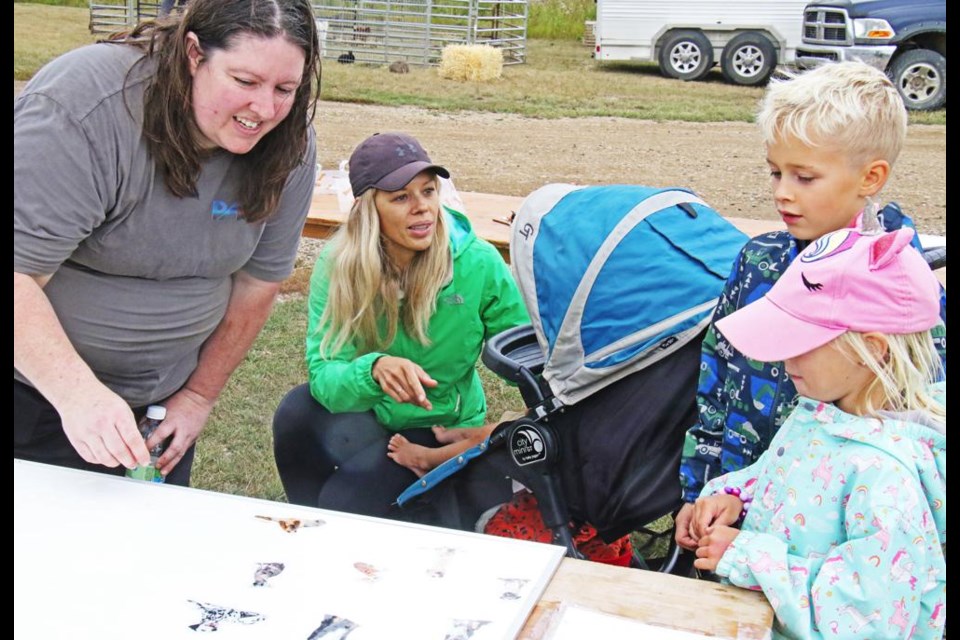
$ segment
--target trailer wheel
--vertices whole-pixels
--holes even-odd
[[[669,33],[663,41],[659,54],[659,66],[662,73],[669,77],[686,81],[693,80],[699,80],[707,74],[714,64],[712,45],[705,35],[697,30],[680,30]]]
[[[921,49],[913,49],[898,55],[891,63],[888,74],[896,86],[907,108],[913,110],[932,110],[941,108],[946,102],[946,58],[933,50]]]
[[[730,82],[741,85],[754,86],[766,83],[775,68],[777,60],[777,54],[774,46],[767,37],[757,32],[748,31],[740,34],[731,39],[724,48],[721,57],[721,70],[725,78]]]

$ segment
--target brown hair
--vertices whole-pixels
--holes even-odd
[[[112,35],[108,41],[136,46],[156,63],[156,73],[145,91],[143,131],[152,157],[161,171],[168,189],[178,197],[195,197],[204,151],[200,146],[197,125],[193,117],[192,82],[185,38],[190,31],[195,34],[203,51],[229,50],[238,36],[249,35],[264,38],[282,37],[304,51],[305,59],[302,81],[297,88],[291,112],[248,153],[238,157],[241,167],[239,200],[243,218],[249,222],[261,221],[276,210],[289,174],[302,162],[308,139],[307,134],[316,110],[321,74],[316,24],[309,0],[192,0],[182,17],[143,22],[132,30]]]

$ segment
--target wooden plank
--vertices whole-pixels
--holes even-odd
[[[521,197],[475,192],[458,192],[477,235],[485,239],[495,246],[506,261],[510,262],[509,247],[511,227],[504,223],[510,219],[512,214],[518,210],[525,198]],[[336,195],[317,189],[314,194],[309,215],[303,230],[303,235],[311,238],[328,238],[345,219],[346,214],[340,212]],[[783,229],[783,225],[780,221],[760,220],[732,217],[724,217],[750,238],[763,233]],[[946,287],[946,267],[935,272],[942,284]]]
[[[519,637],[525,640],[540,640],[547,637],[561,604],[570,604],[647,623],[709,636],[753,640],[769,638],[774,612],[761,593],[713,582],[565,558],[531,615]]]
[[[525,200],[521,197],[475,192],[458,192],[477,235],[492,243],[501,253],[505,260],[509,261],[510,226],[506,223]],[[329,193],[314,192],[310,211],[302,235],[313,238],[327,238],[345,221],[346,214],[340,212],[336,196]],[[726,218],[749,236],[782,228],[781,224],[776,222],[738,218]]]

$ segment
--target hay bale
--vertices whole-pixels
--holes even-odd
[[[448,45],[443,48],[439,70],[440,77],[461,81],[484,82],[499,78],[502,74],[503,62],[503,55],[501,50],[490,45],[475,44],[471,45]]]

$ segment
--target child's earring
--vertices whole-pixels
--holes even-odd
[[[861,218],[860,231],[862,235],[877,235],[884,232],[879,216],[880,208],[876,201],[871,196],[866,196],[865,200],[865,204]]]

